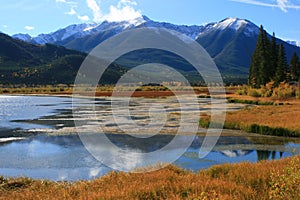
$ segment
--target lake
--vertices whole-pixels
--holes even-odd
[[[118,125],[112,122],[112,113],[110,106],[110,101],[121,102],[121,98],[113,98],[81,99],[75,100],[74,106],[79,112],[73,116],[72,111],[72,98],[66,97],[32,96],[0,96],[0,175],[7,176],[27,176],[32,178],[71,181],[92,179],[108,173],[112,169],[104,165],[91,155],[82,142],[80,136],[76,132],[73,121],[80,112],[81,126],[78,130],[90,133],[92,137],[97,136],[100,123],[105,133],[99,133],[104,135],[115,145],[127,152],[123,157],[132,169],[145,166],[149,161],[136,155],[144,154],[155,151],[170,143],[174,137],[171,133],[178,129],[178,103],[174,97],[154,99],[134,98],[130,103],[130,116],[125,116],[140,124],[147,124],[150,120],[149,113],[145,113],[153,103],[159,103],[158,108],[164,108],[168,116],[162,134],[149,137],[145,133],[140,133],[137,138],[123,133],[118,129]],[[188,147],[183,155],[178,157],[174,164],[185,169],[196,171],[223,163],[254,162],[267,159],[277,159],[300,154],[300,141],[296,139],[291,139],[244,133],[240,131],[224,130],[215,147],[205,158],[199,158],[199,150],[205,135],[200,133],[195,137],[187,135],[180,136],[180,141],[191,140],[192,144]],[[210,109],[209,99],[199,99],[200,111],[204,112]],[[231,110],[236,110],[246,105],[231,104],[226,109]],[[178,153],[176,148],[167,151],[167,155],[174,156]],[[192,104],[185,110],[191,114],[195,108]],[[116,158],[111,157],[111,162],[118,162]],[[131,129],[131,124],[127,124],[127,128]],[[223,108],[216,106],[217,110]]]

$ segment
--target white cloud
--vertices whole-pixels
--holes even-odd
[[[100,22],[102,18],[102,14],[99,6],[96,1],[97,0],[86,0],[87,6],[92,10],[93,14],[93,18],[95,19],[92,19],[96,22]]]
[[[35,27],[31,26],[25,26],[25,28],[24,26],[25,30],[30,31],[35,29]]]
[[[82,16],[78,15],[77,18],[82,21],[89,21],[90,20],[89,16],[86,15]]]
[[[230,0],[230,1],[243,3],[248,4],[261,6],[277,8],[281,9],[283,12],[287,12],[289,8],[290,9],[300,9],[300,6],[298,5],[296,5],[290,2],[290,0],[276,0],[276,3],[274,3],[274,0],[270,1],[269,3],[263,2],[259,0]]]
[[[109,13],[103,15],[100,7],[96,1],[97,0],[86,0],[87,4],[87,5],[91,10],[93,13],[93,20],[96,22],[101,22],[105,20],[109,21],[113,21],[117,22],[122,21],[135,19],[142,16],[141,12],[135,9],[134,6],[137,6],[137,2],[133,0],[121,0],[117,3],[116,7],[115,5],[111,5],[109,11]]]
[[[8,29],[8,25],[2,25],[2,27],[6,29],[7,27]]]
[[[64,14],[71,15],[76,15],[77,14],[75,10],[73,10],[75,9],[71,7],[69,12],[67,12]]]
[[[136,2],[132,0],[120,0],[118,3],[118,8],[121,8],[123,4],[124,5],[128,5],[137,6],[137,2]]]
[[[66,3],[66,0],[54,0],[58,3]]]
[[[118,8],[114,6],[112,6],[111,5],[109,14],[108,14],[104,16],[103,15],[103,19],[109,21],[113,21],[117,22],[122,21],[135,19],[139,17],[141,17],[141,13],[133,8],[129,6],[121,7],[123,8]]]

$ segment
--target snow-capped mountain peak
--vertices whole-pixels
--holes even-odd
[[[223,20],[218,23],[216,23],[213,27],[218,29],[223,30],[227,28],[233,29],[234,30],[238,30],[247,24],[249,23],[247,21],[243,19],[233,18],[227,18]]]
[[[236,18],[227,18],[219,22],[210,23],[204,26],[203,32],[202,30],[199,35],[199,36],[207,34],[209,34],[212,32],[219,31],[217,32],[228,30],[234,31],[236,32],[242,30],[245,36],[250,37],[257,35],[259,32],[259,27],[254,24],[248,20]]]
[[[128,21],[128,24],[130,24],[134,26],[138,26],[148,21],[150,21],[150,19],[149,18],[145,16],[141,16],[141,17],[136,18]]]
[[[110,33],[107,35],[114,35],[126,30],[132,29],[138,27],[146,27],[163,28],[179,32],[186,35],[191,38],[195,40],[197,39],[199,35],[209,33],[213,31],[217,31],[232,30],[237,31],[243,29],[244,34],[250,37],[258,33],[259,29],[256,25],[252,24],[251,22],[244,19],[234,18],[227,18],[219,22],[211,23],[204,26],[190,25],[192,26],[182,25],[177,25],[165,22],[158,22],[150,20],[147,16],[142,16],[135,19],[118,22],[113,22],[105,21],[101,23],[97,23],[87,24],[89,23],[77,24],[71,25],[48,34],[41,34],[36,37],[32,37],[28,35],[20,34],[15,35],[12,37],[28,42],[36,44],[41,44],[50,43],[62,45],[67,45],[69,42],[79,38],[83,38],[87,36],[91,36],[103,33]]]

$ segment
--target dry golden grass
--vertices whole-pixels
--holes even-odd
[[[294,104],[293,105],[271,106],[261,106],[244,109],[236,112],[228,112],[226,118],[226,122],[231,123],[238,123],[246,125],[256,124],[266,126],[277,128],[278,127],[286,128],[295,131],[300,131],[300,105]]]
[[[63,182],[54,182],[28,179],[24,178],[8,179],[0,178],[0,199],[100,199],[299,199],[300,195],[300,157],[294,157],[276,161],[265,161],[254,164],[246,163],[235,164],[233,165],[227,164],[213,167],[209,169],[194,173],[186,171],[170,166],[155,172],[139,174],[133,173],[121,173],[113,172],[101,178],[91,181],[82,181],[73,183]]]
[[[226,122],[231,123],[238,123],[242,125],[247,125],[256,124],[276,128],[280,127],[288,129],[294,131],[300,131],[300,99],[291,99],[283,102],[282,101],[283,105],[278,106],[274,105],[264,106],[257,106],[249,108],[244,109],[236,112],[228,112],[226,118]],[[257,99],[252,97],[242,96],[234,96],[234,98],[244,99],[251,100],[257,100],[266,102],[275,101],[270,98],[259,98]]]

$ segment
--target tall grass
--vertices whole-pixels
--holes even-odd
[[[8,179],[4,178],[0,178],[0,199],[103,199],[187,199],[263,199],[299,199],[300,193],[299,181],[300,181],[300,157],[294,157],[276,161],[265,161],[254,164],[247,163],[233,164],[228,164],[217,166],[195,173],[180,169],[171,165],[161,170],[142,174],[112,172],[105,176],[92,181],[81,181],[73,183],[65,182],[54,182],[42,180],[33,180],[26,178]]]

